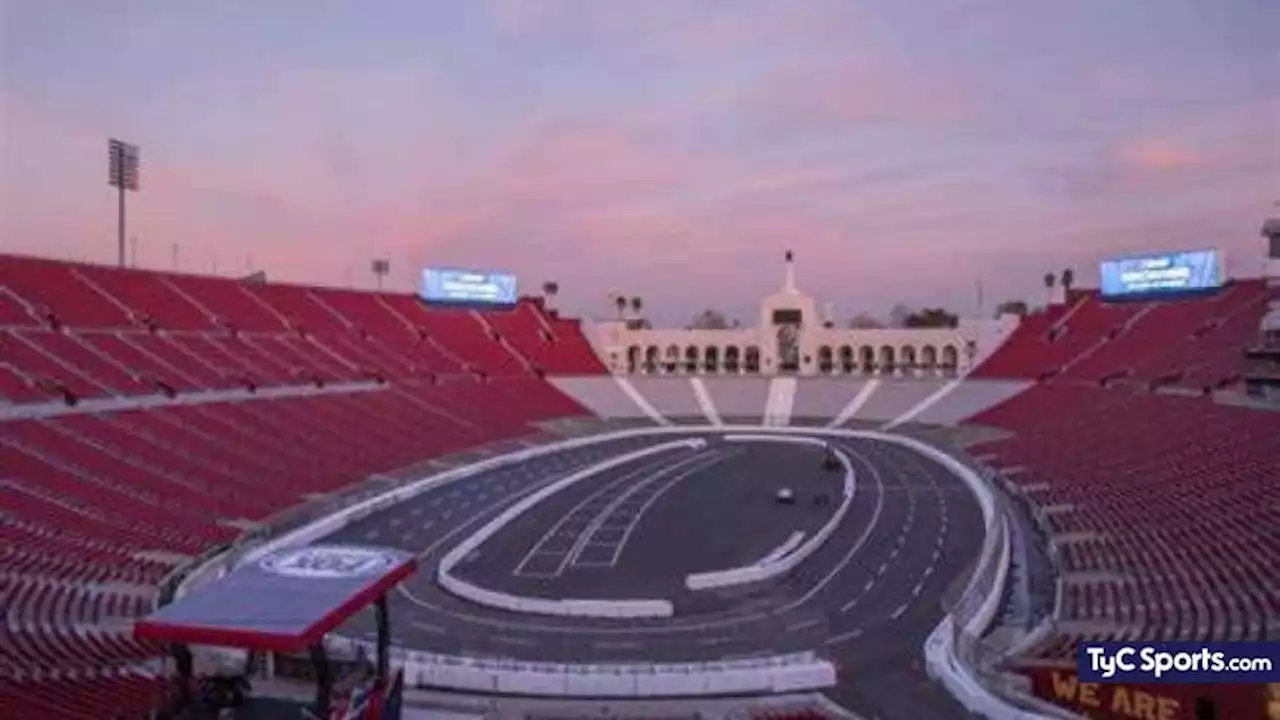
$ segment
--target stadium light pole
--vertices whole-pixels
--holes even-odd
[[[371,262],[371,270],[375,278],[377,290],[381,291],[383,288],[383,278],[389,274],[389,259],[373,259]]]
[[[118,188],[118,265],[123,269],[126,265],[126,206],[125,199],[126,191],[139,191],[139,164],[140,154],[139,147],[111,137],[108,144],[109,154],[109,186]]]

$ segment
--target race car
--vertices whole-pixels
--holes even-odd
[[[776,501],[781,504],[794,504],[796,499],[793,490],[787,487],[785,487],[778,490],[775,496]]]

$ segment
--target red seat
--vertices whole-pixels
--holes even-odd
[[[160,651],[129,636],[127,620],[148,611],[157,584],[181,561],[239,536],[238,521],[262,521],[320,494],[344,490],[376,473],[390,472],[439,455],[533,432],[532,422],[585,413],[583,408],[524,367],[529,360],[549,368],[599,368],[593,350],[572,321],[540,317],[531,305],[495,322],[511,337],[506,345],[492,336],[484,312],[426,309],[413,296],[321,290],[0,257],[0,383],[0,401],[20,404],[62,402],[65,390],[82,399],[141,395],[156,406],[128,410],[60,409],[49,416],[0,420],[0,604],[23,625],[0,624],[0,705],[22,717],[100,718],[114,714],[143,718],[161,692],[161,683],[133,668]],[[180,395],[234,390],[239,396],[200,404],[175,403],[159,393],[164,390]],[[313,393],[317,385],[346,385],[341,393]]]

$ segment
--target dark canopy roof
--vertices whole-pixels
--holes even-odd
[[[392,548],[357,546],[318,545],[280,550],[237,568],[220,580],[201,586],[136,623],[135,634],[139,638],[169,642],[290,652],[301,651],[318,642],[328,632],[381,596],[415,570],[417,560],[412,553]]]

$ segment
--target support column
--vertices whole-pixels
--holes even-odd
[[[377,676],[380,682],[388,681],[389,665],[389,645],[390,641],[389,624],[389,609],[386,595],[385,593],[378,598],[375,606],[377,637]]]

